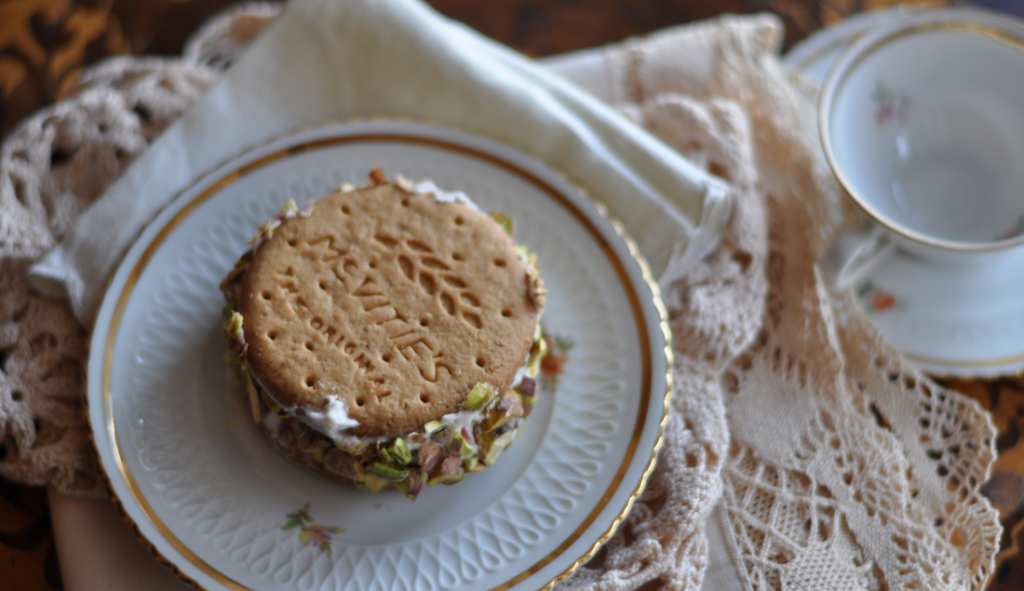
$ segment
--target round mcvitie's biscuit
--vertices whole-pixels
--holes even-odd
[[[368,188],[335,193],[315,202],[311,211],[286,219],[255,252],[243,281],[240,302],[249,367],[260,386],[283,408],[325,409],[329,396],[342,399],[349,419],[358,423],[346,432],[359,437],[385,437],[410,432],[459,409],[475,385],[484,381],[500,393],[508,388],[533,347],[538,311],[530,297],[527,267],[511,237],[497,222],[462,202],[440,202],[432,194],[414,194],[387,183]]]

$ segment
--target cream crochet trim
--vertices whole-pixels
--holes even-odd
[[[43,297],[30,289],[26,273],[29,263],[54,246],[80,214],[148,145],[150,141],[197,100],[218,77],[219,72],[280,9],[271,5],[245,5],[209,23],[189,42],[184,59],[114,57],[84,71],[70,99],[45,109],[19,124],[0,149],[0,386],[0,476],[33,484],[51,484],[63,492],[96,496],[105,493],[84,417],[82,365],[86,357],[86,330],[78,324],[66,302]]]

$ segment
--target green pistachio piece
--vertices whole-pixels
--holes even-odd
[[[444,428],[444,424],[439,421],[431,421],[426,424],[424,428],[425,434],[429,436],[438,431]]]
[[[468,472],[476,472],[484,469],[484,467],[476,456],[463,460],[463,465],[464,469]]]
[[[490,217],[496,221],[506,232],[510,236],[512,236],[514,231],[514,224],[513,220],[504,214],[499,212],[491,212]]]
[[[420,474],[412,474],[408,480],[403,482],[407,483],[409,491],[406,496],[412,500],[415,500],[425,489],[428,483],[424,480],[424,476]]]
[[[232,311],[230,315],[226,320],[222,328],[223,332],[230,341],[239,343],[244,342],[243,317],[239,312]]]
[[[482,408],[488,404],[495,396],[494,389],[491,385],[485,382],[478,382],[471,391],[468,396],[466,402],[462,404],[462,408],[469,410],[477,410]]]
[[[461,433],[453,433],[453,438],[460,442],[461,444],[459,453],[461,457],[466,457],[474,455],[474,451],[472,446],[470,446]]]
[[[462,480],[464,476],[465,472],[460,459],[454,456],[449,456],[437,466],[428,480],[428,484],[453,484]]]
[[[498,428],[506,423],[511,419],[523,416],[524,412],[524,408],[519,394],[513,390],[509,390],[502,396],[490,411],[482,426],[484,431],[490,431]]]
[[[485,458],[483,459],[483,463],[487,466],[491,466],[509,445],[515,436],[516,432],[514,429],[506,432],[501,435],[492,442],[489,447]]]
[[[461,473],[457,474],[440,474],[429,479],[428,484],[432,485],[437,484],[444,484],[449,485],[457,483],[464,479],[466,473]]]
[[[363,483],[367,490],[373,493],[377,493],[389,484],[388,480],[371,472],[367,472],[363,479]]]
[[[545,339],[541,338],[534,343],[527,365],[527,369],[530,376],[535,378],[539,372],[541,363],[548,351],[548,347]]]
[[[324,458],[324,454],[322,451],[318,451],[314,453],[314,457],[316,461],[321,462],[323,462]]]
[[[412,460],[412,454],[406,442],[401,438],[397,438],[392,445],[387,448],[388,452],[392,459],[403,466],[409,464]]]
[[[408,474],[408,470],[390,465],[383,462],[377,461],[372,464],[370,468],[373,472],[389,480],[400,480],[405,478]]]
[[[362,465],[358,460],[353,460],[353,469],[358,478],[362,481],[365,477],[365,471]]]

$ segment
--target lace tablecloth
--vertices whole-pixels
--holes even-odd
[[[835,234],[857,220],[817,152],[812,108],[815,90],[784,72],[776,59],[781,33],[778,21],[765,17],[716,21],[609,48],[610,71],[619,106],[639,123],[696,162],[731,182],[740,199],[722,248],[667,293],[679,355],[674,410],[659,471],[626,524],[601,555],[566,584],[571,587],[633,589],[655,580],[664,588],[699,588],[709,556],[703,520],[721,494],[717,518],[740,579],[753,588],[977,588],[991,576],[999,542],[999,517],[979,491],[995,461],[995,431],[987,414],[974,402],[929,380],[900,359],[872,328],[852,300],[828,293],[814,263]],[[255,5],[205,26],[179,60],[119,58],[85,71],[71,98],[28,119],[5,141],[0,162],[0,279],[5,287],[0,303],[0,346],[6,356],[0,390],[0,415],[5,419],[8,457],[0,466],[5,477],[51,485],[69,494],[103,494],[82,418],[78,375],[86,336],[63,303],[33,295],[24,279],[27,262],[55,243],[78,214],[157,133],[196,99],[277,9]]]

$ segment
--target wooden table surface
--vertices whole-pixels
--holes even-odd
[[[236,0],[0,0],[0,140],[25,116],[64,97],[81,68],[107,56],[117,54],[179,54],[185,39],[206,19],[233,4]],[[898,4],[893,0],[429,0],[436,9],[528,55],[537,57],[606,44],[666,27],[729,13],[773,12],[782,17],[786,27],[787,49],[814,31],[855,13]],[[1000,456],[985,491],[1000,512],[1005,527],[999,564],[988,589],[995,591],[1024,590],[1024,554],[1015,550],[1024,545],[1024,385],[1024,380],[1005,379],[992,381],[950,381],[946,384],[972,397],[991,410],[1000,433],[997,444]],[[54,550],[45,490],[0,479],[0,588],[31,591],[62,588],[58,558]],[[1024,3],[1020,0],[986,0],[980,3],[1024,16]],[[7,453],[0,440],[0,463]]]

